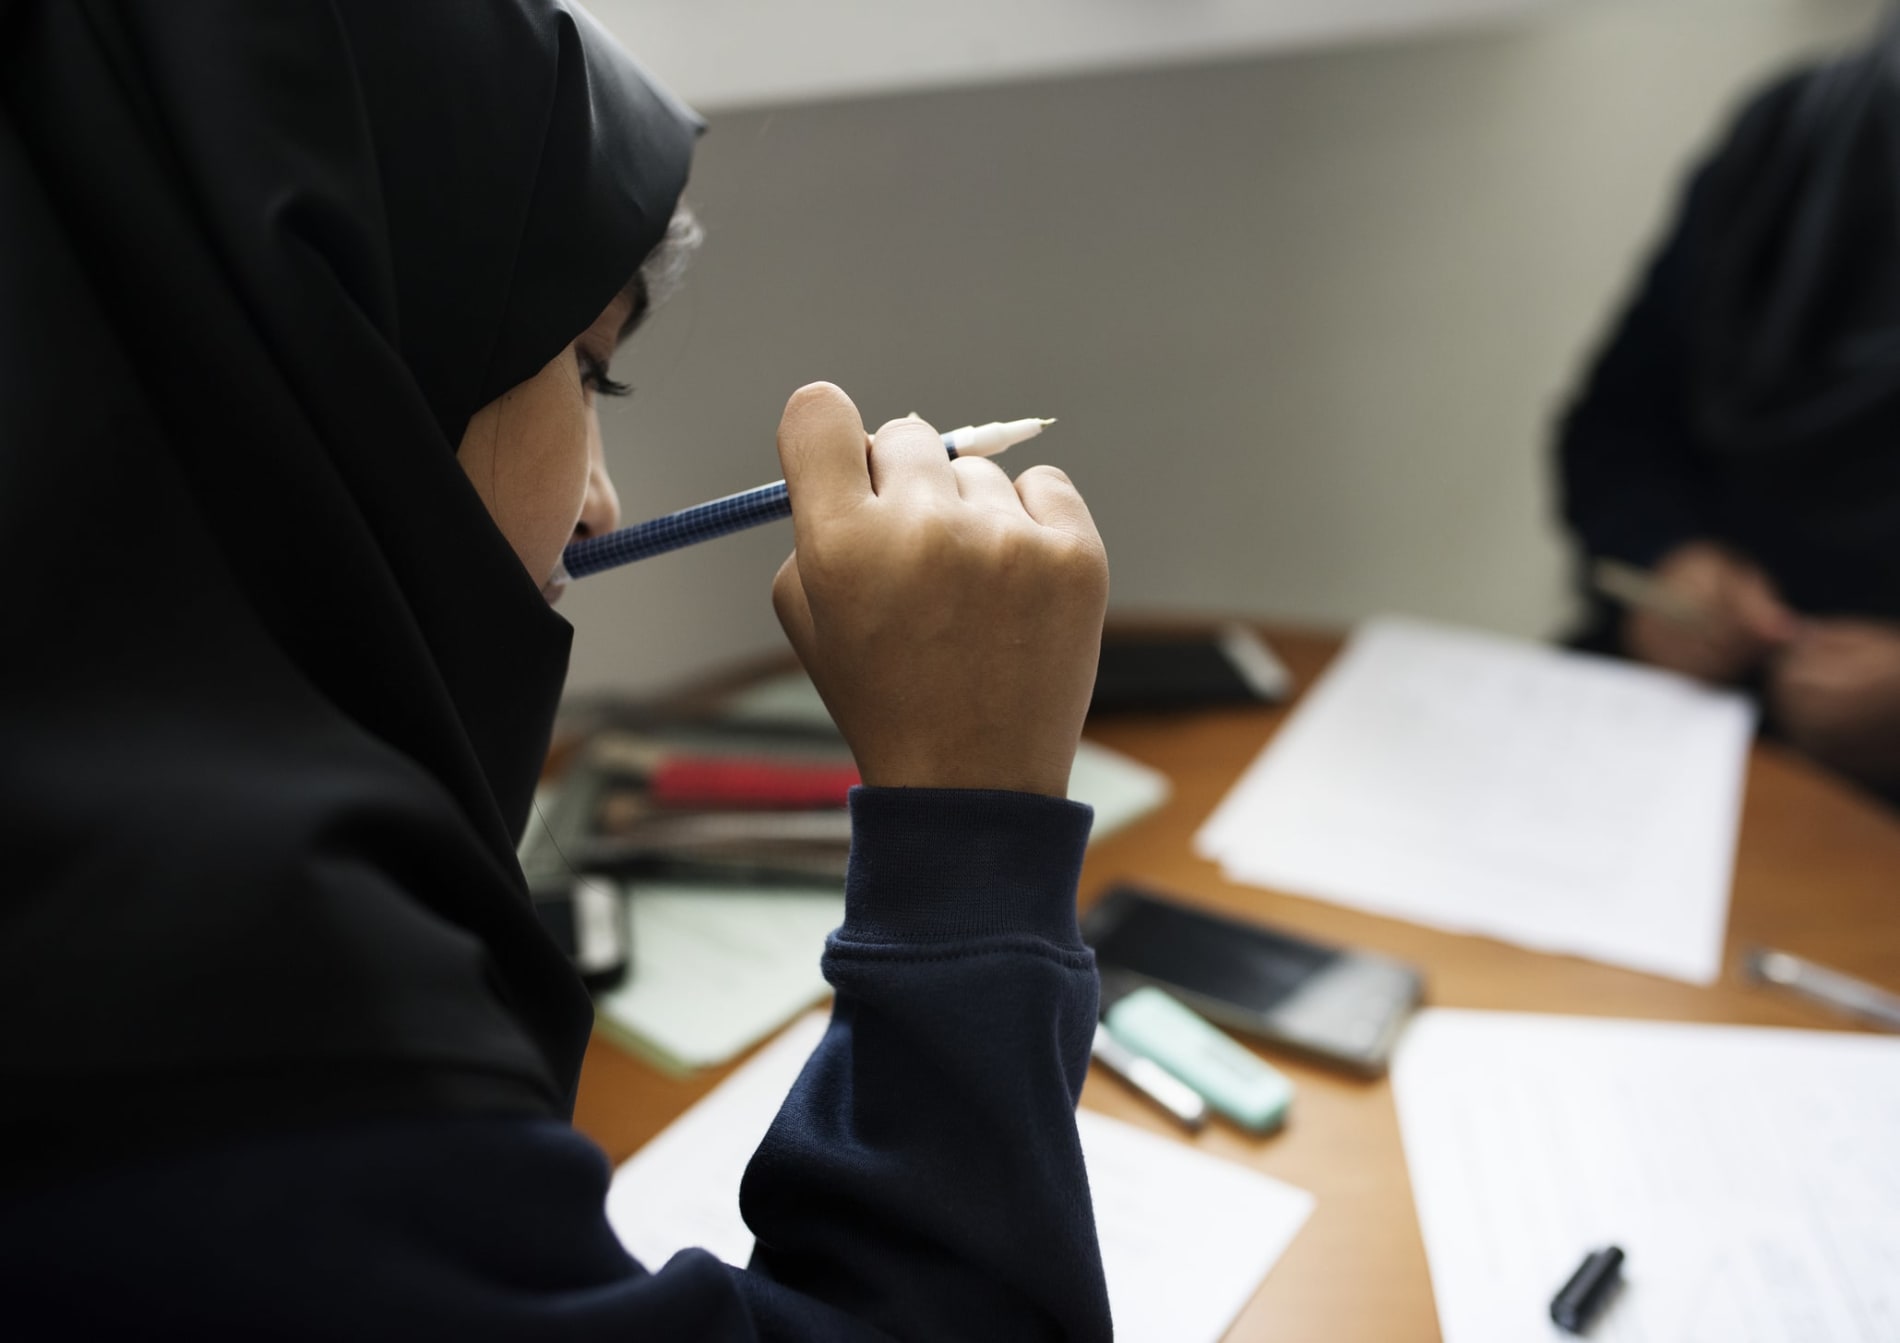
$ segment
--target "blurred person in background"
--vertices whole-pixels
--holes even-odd
[[[1607,558],[1643,567],[1699,611],[1692,621],[1595,599],[1583,642],[1719,684],[1747,686],[1762,695],[1770,728],[1822,762],[1891,795],[1900,792],[1900,23],[1890,16],[1867,46],[1779,79],[1748,102],[1719,147],[1693,174],[1667,237],[1596,360],[1560,429],[1563,512],[1589,562]]]

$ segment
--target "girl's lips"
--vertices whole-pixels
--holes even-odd
[[[557,561],[554,571],[542,586],[541,591],[544,598],[551,607],[559,602],[570,580],[570,575],[564,563]]]

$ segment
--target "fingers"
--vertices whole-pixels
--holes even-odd
[[[1900,638],[1857,622],[1821,619],[1808,622],[1775,660],[1775,680],[1784,686],[1804,688],[1812,692],[1857,691],[1890,682],[1900,688]]]
[[[1711,561],[1702,575],[1707,593],[1700,599],[1707,615],[1686,632],[1691,658],[1708,680],[1731,681],[1750,673],[1775,649],[1784,645],[1791,633],[1792,617],[1758,572],[1723,555]]]
[[[1781,601],[1769,583],[1757,572],[1743,574],[1731,587],[1730,598],[1734,617],[1749,637],[1760,644],[1773,647],[1785,644],[1794,637],[1796,621],[1793,613]]]
[[[918,417],[912,416],[885,423],[873,437],[869,455],[872,488],[878,496],[954,498],[958,488],[940,433]]]
[[[1789,641],[1788,656],[1802,655],[1857,660],[1869,658],[1877,662],[1900,661],[1900,629],[1858,620],[1824,617],[1801,620],[1795,637]]]
[[[1029,515],[1041,525],[1099,543],[1099,535],[1085,502],[1067,475],[1059,469],[1048,465],[1038,465],[1023,472],[1015,481],[1015,489]]]
[[[792,506],[795,530],[801,531],[800,519],[809,523],[836,516],[859,506],[873,493],[865,433],[860,413],[847,395],[829,383],[816,383],[801,388],[789,399],[778,431],[777,446]]]
[[[1772,717],[1782,732],[1799,748],[1813,752],[1833,733],[1844,702],[1844,690],[1825,653],[1804,642],[1793,645],[1775,662],[1768,686],[1768,698]]]
[[[1730,679],[1744,674],[1760,661],[1766,649],[1748,628],[1735,619],[1732,612],[1691,636],[1699,656],[1725,669],[1719,679]]]
[[[1811,693],[1826,686],[1831,679],[1825,659],[1815,657],[1807,650],[1798,645],[1774,663],[1771,683],[1779,693]]]
[[[1024,506],[1007,474],[995,463],[985,458],[965,457],[950,462],[958,494],[964,503],[1005,512],[1018,517],[1024,512]]]

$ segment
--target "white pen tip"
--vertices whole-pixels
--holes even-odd
[[[994,422],[978,426],[967,426],[952,431],[944,436],[946,442],[957,454],[967,456],[992,456],[1039,435],[1047,425],[1054,423],[1053,419],[1028,418],[1007,422]]]

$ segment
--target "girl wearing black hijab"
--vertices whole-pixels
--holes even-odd
[[[1073,898],[1089,813],[1061,799],[1094,668],[1107,571],[1084,505],[1060,472],[947,461],[928,425],[900,420],[868,439],[850,401],[822,383],[794,395],[779,431],[798,544],[774,587],[782,621],[860,760],[846,916],[824,958],[837,995],[831,1028],[749,1169],[741,1202],[759,1246],[743,1272],[696,1251],[644,1268],[626,1257],[604,1221],[605,1161],[566,1124],[592,1014],[574,974],[536,926],[515,857],[565,666],[569,631],[546,598],[562,544],[617,519],[593,411],[617,343],[645,308],[643,266],[674,218],[698,125],[567,0],[0,0],[0,550],[12,579],[0,687],[0,1334],[35,1336],[598,1338],[1107,1337],[1107,1306],[1073,1115],[1096,1015],[1093,960],[1076,935]]]
[[[1771,724],[1815,757],[1900,796],[1900,17],[1889,17],[1866,47],[1780,80],[1752,100],[1690,186],[1673,231],[1595,365],[1560,437],[1566,515],[1588,554],[1647,566],[1708,613],[1695,625],[1599,605],[1591,642],[1715,682],[1750,683],[1763,689]]]

